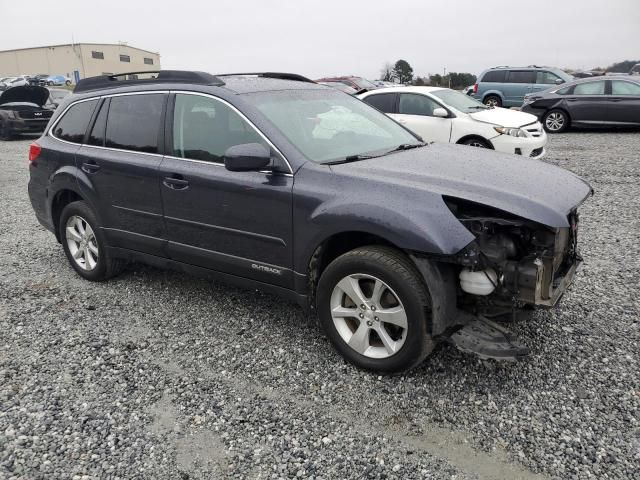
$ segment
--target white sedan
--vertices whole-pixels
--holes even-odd
[[[447,88],[415,86],[417,87],[399,87],[370,91],[357,96],[362,100],[385,113],[419,135],[427,142],[457,143],[486,148],[533,158],[540,158],[544,156],[547,136],[541,124],[535,116],[523,112],[502,108],[491,108],[464,94]]]

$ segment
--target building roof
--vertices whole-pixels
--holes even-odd
[[[135,47],[122,43],[98,43],[76,42],[76,43],[48,45],[20,48],[16,49],[0,50],[0,53],[15,52],[20,51],[42,49],[49,48],[66,47],[81,46],[85,45],[90,46],[109,46],[124,47],[129,48],[143,52],[150,53],[156,55],[161,55],[157,52],[156,52]]]

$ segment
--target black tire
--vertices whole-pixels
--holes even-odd
[[[500,97],[496,95],[488,95],[483,99],[483,103],[488,106],[501,107],[502,107],[502,101]]]
[[[48,81],[47,84],[47,86],[53,86],[53,82],[52,81]]]
[[[66,80],[65,83],[66,86],[69,86],[73,83],[69,80]]]
[[[78,274],[86,280],[95,281],[103,281],[120,274],[126,264],[123,260],[111,257],[106,247],[105,238],[94,213],[90,207],[83,201],[77,201],[68,204],[63,210],[60,217],[59,227],[59,235],[66,256],[70,264]],[[71,216],[81,217],[90,226],[93,231],[99,254],[97,262],[95,266],[92,270],[86,270],[80,267],[72,256],[66,236],[66,228],[67,222]]]
[[[565,111],[558,109],[553,109],[547,112],[546,112],[542,119],[542,123],[545,130],[549,133],[561,133],[565,131],[569,128],[570,123],[570,119],[568,115]]]
[[[465,145],[481,148],[485,148],[490,149],[492,148],[488,141],[479,137],[472,137],[460,142],[460,144]]]
[[[318,315],[321,326],[334,346],[345,359],[360,368],[377,372],[396,373],[408,370],[420,364],[436,345],[428,332],[431,319],[430,296],[421,276],[411,261],[401,252],[392,248],[383,246],[368,246],[358,248],[348,252],[335,259],[323,272],[320,278],[316,294]],[[371,358],[360,353],[348,345],[339,332],[334,322],[331,312],[331,302],[335,287],[344,278],[355,274],[370,275],[385,283],[401,303],[406,314],[407,327],[402,334],[404,338],[402,345],[396,352],[385,358]],[[353,321],[362,322],[358,319],[354,317]]]
[[[11,140],[13,137],[13,135],[6,121],[0,119],[0,140],[7,141]]]

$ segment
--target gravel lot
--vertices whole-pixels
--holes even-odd
[[[592,182],[597,194],[581,210],[581,247],[585,262],[573,287],[558,309],[509,325],[533,351],[528,359],[515,365],[480,360],[443,345],[418,369],[405,376],[381,377],[348,367],[298,308],[271,296],[133,264],[119,277],[102,285],[83,281],[72,271],[54,237],[37,224],[27,196],[27,140],[0,143],[0,478],[150,478],[154,479],[259,478],[600,479],[640,479],[640,302],[638,293],[640,264],[640,132],[573,133],[551,136],[548,161],[572,170]]]

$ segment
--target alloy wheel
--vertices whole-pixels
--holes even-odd
[[[335,328],[344,342],[354,350],[365,357],[380,359],[387,358],[398,352],[402,347],[406,339],[408,324],[406,310],[396,293],[383,281],[373,276],[365,274],[353,274],[345,277],[337,283],[333,290],[330,302],[331,314]]]
[[[549,131],[555,132],[560,130],[564,127],[565,123],[565,117],[562,113],[558,112],[552,112],[546,117],[545,121],[545,125]]]
[[[499,105],[498,99],[494,97],[490,97],[485,100],[484,104],[490,107],[498,107]]]
[[[69,251],[75,263],[83,270],[90,271],[96,267],[99,259],[99,251],[96,236],[90,224],[83,218],[74,214],[66,221],[65,235]]]

